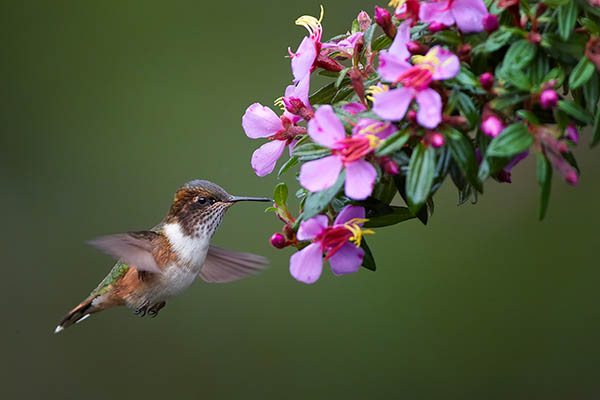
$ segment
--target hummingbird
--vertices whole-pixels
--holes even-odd
[[[119,306],[126,306],[134,310],[136,315],[156,317],[168,300],[185,290],[198,278],[206,282],[221,283],[235,281],[258,273],[268,265],[267,259],[257,255],[232,251],[210,245],[210,240],[222,221],[224,214],[233,204],[243,201],[272,202],[267,198],[232,196],[219,186],[206,180],[194,180],[185,184],[175,192],[173,203],[161,223],[150,230],[129,232],[100,237],[88,242],[118,260],[109,273],[85,300],[68,313],[60,322],[54,332],[58,333],[100,311]]]

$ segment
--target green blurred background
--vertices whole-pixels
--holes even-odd
[[[232,208],[213,241],[220,246],[264,254],[272,260],[271,268],[258,277],[226,285],[197,284],[167,306],[157,319],[140,319],[124,308],[102,313],[56,336],[51,333],[61,317],[88,294],[112,266],[112,260],[83,243],[97,235],[150,228],[162,218],[178,185],[194,178],[210,179],[239,195],[270,195],[277,177],[257,178],[249,166],[250,154],[260,143],[246,138],[240,126],[244,109],[256,100],[269,106],[291,80],[286,48],[295,48],[306,31],[292,23],[300,14],[318,15],[318,1],[298,2],[150,2],[3,2],[0,11],[2,155],[0,159],[3,257],[0,397],[25,399],[188,398],[258,398],[553,399],[595,398],[600,392],[600,312],[598,308],[599,153],[588,149],[589,134],[577,151],[583,174],[576,189],[555,178],[548,220],[537,222],[537,190],[532,156],[515,170],[513,185],[489,183],[479,204],[457,207],[455,191],[448,182],[437,196],[436,212],[427,228],[415,220],[379,231],[370,241],[379,269],[334,279],[328,267],[319,282],[309,287],[290,278],[288,270],[289,249],[278,251],[268,245],[268,237],[281,226],[273,216],[264,214],[262,205],[248,203]],[[360,9],[373,13],[374,2],[325,1],[325,38],[346,30]]]

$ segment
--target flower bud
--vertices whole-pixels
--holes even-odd
[[[487,15],[483,17],[483,26],[485,31],[489,33],[490,33],[498,29],[499,25],[498,19],[496,15],[492,14],[487,14]]]
[[[542,92],[540,96],[540,103],[542,108],[546,109],[550,109],[554,108],[557,104],[558,100],[558,95],[555,90],[549,89],[547,89]]]
[[[412,54],[418,54],[422,55],[426,54],[429,49],[429,47],[420,43],[416,41],[408,41],[406,45],[408,51]]]
[[[274,247],[278,249],[281,249],[287,246],[287,241],[283,235],[281,233],[277,232],[272,235],[270,239],[270,244]]]
[[[386,9],[376,6],[375,9],[375,18],[376,22],[382,29],[387,36],[392,39],[395,37],[397,29],[395,25],[393,24],[392,19],[390,13]]]
[[[557,79],[550,79],[542,85],[541,90],[543,91],[548,89],[552,89],[556,87],[558,83]]]
[[[361,11],[358,15],[357,18],[357,22],[358,20],[360,30],[364,32],[365,31],[371,26],[371,19],[369,15],[365,11]]]
[[[536,32],[529,32],[527,36],[527,40],[531,42],[532,44],[537,45],[541,43],[542,39],[542,35]]]
[[[565,132],[567,139],[576,144],[579,142],[579,134],[576,125],[573,123],[569,123],[566,128]]]
[[[439,148],[445,145],[445,140],[442,134],[438,132],[428,132],[424,138],[425,144],[432,146],[434,148]]]
[[[410,110],[406,113],[406,117],[408,121],[412,123],[416,123],[417,119],[417,115],[416,111],[412,110]]]
[[[429,26],[429,30],[431,33],[435,33],[446,29],[448,28],[445,24],[437,22],[432,22]]]
[[[493,138],[497,136],[501,133],[504,128],[501,120],[497,117],[492,115],[486,118],[481,124],[481,128],[484,134],[488,136]]]
[[[577,173],[573,170],[572,170],[568,172],[565,177],[565,181],[569,184],[574,186],[578,184],[578,178]]]
[[[487,72],[485,72],[479,76],[479,80],[482,86],[486,91],[491,89],[493,87],[494,81],[494,77],[491,73]]]
[[[391,159],[391,158],[387,156],[384,156],[379,158],[380,164],[385,173],[389,175],[397,175],[399,171],[398,164]]]

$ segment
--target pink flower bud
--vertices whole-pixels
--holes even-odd
[[[395,37],[397,30],[396,26],[393,24],[392,19],[390,13],[386,9],[376,6],[375,9],[375,21],[382,29],[387,36],[392,39]]]
[[[360,30],[364,32],[365,31],[370,27],[371,23],[371,19],[369,15],[365,11],[361,11],[358,15],[357,18],[357,22],[358,20]]]
[[[412,123],[416,123],[417,115],[416,111],[412,110],[410,110],[406,113],[406,117],[408,121]]]
[[[499,25],[498,19],[496,15],[492,14],[487,14],[487,15],[483,17],[483,26],[486,32],[490,33],[498,29]]]
[[[397,175],[399,171],[398,164],[391,159],[391,158],[387,156],[382,156],[384,157],[380,157],[379,161],[381,166],[385,173],[389,175]]]
[[[270,240],[270,244],[274,247],[278,249],[281,249],[287,246],[287,241],[284,236],[280,233],[275,233],[271,236]]]
[[[567,183],[574,186],[578,184],[578,178],[577,173],[573,170],[570,171],[570,172],[566,174],[565,179]]]
[[[485,90],[489,90],[493,87],[494,81],[494,77],[491,73],[487,72],[485,72],[479,76],[479,80],[482,86]]]
[[[448,27],[442,23],[436,22],[432,22],[429,26],[429,31],[432,33],[434,33],[447,29]]]
[[[569,123],[565,130],[565,132],[567,139],[576,144],[579,142],[579,134],[576,125],[573,123]]]
[[[425,144],[432,146],[434,148],[439,148],[445,145],[445,140],[442,134],[438,132],[428,132],[426,136],[425,137]]]
[[[542,92],[540,96],[540,103],[542,108],[546,109],[550,109],[554,108],[557,104],[558,100],[558,95],[555,91],[551,89],[547,89]]]
[[[488,136],[493,138],[497,136],[501,133],[504,128],[501,120],[497,117],[492,115],[486,118],[481,124],[481,128],[484,134]]]

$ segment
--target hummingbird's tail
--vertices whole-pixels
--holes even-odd
[[[102,310],[102,308],[96,307],[93,304],[93,300],[99,296],[90,296],[67,314],[61,321],[55,329],[54,334],[58,333],[67,328],[88,318],[91,314]]]

